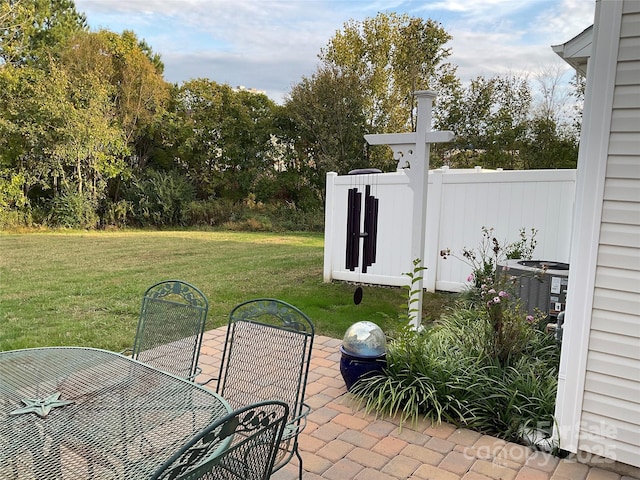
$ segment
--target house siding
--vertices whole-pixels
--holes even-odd
[[[640,358],[640,64],[640,2],[627,0],[623,7],[617,63],[602,211],[597,257],[591,321],[578,449],[640,467]]]

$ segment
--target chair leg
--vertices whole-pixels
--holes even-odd
[[[299,450],[297,445],[296,443],[295,449],[295,453],[298,459],[299,463],[299,480],[302,480],[303,470],[302,458],[299,452]]]

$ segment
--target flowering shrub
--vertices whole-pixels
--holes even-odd
[[[472,272],[468,279],[473,297],[471,302],[466,299],[443,311],[439,319],[422,330],[409,328],[408,323],[391,337],[387,352],[387,364],[381,373],[363,378],[354,385],[351,392],[363,402],[366,410],[385,415],[399,415],[401,422],[426,416],[436,421],[446,421],[515,442],[529,441],[521,434],[532,426],[553,424],[560,352],[554,338],[537,327],[538,315],[527,315],[514,292],[515,282],[508,272],[497,268],[498,263],[509,250],[496,240],[491,229],[483,228],[483,241],[479,251],[464,248],[461,259],[472,265]],[[413,280],[420,278],[421,272],[414,269],[413,274],[407,274]],[[447,249],[441,253],[445,258],[453,254]],[[417,259],[413,266],[420,266]]]
[[[461,257],[454,254],[448,249],[441,250],[440,255],[445,259],[452,256],[463,261],[471,267],[472,271],[467,279],[475,288],[479,288],[484,284],[491,284],[494,280],[498,264],[506,259],[531,259],[537,243],[535,239],[538,230],[532,228],[528,237],[525,228],[521,228],[519,232],[520,237],[518,241],[501,245],[493,233],[494,229],[482,226],[482,238],[478,250],[464,247],[461,253]]]
[[[528,315],[515,295],[517,279],[509,274],[507,269],[503,270],[498,269],[499,263],[516,252],[520,255],[526,255],[530,259],[536,244],[535,240],[536,230],[531,228],[531,238],[527,237],[525,228],[520,229],[520,241],[502,246],[493,233],[493,228],[482,227],[482,239],[478,250],[463,248],[461,257],[451,253],[449,249],[439,252],[445,260],[450,256],[460,259],[471,267],[472,271],[467,280],[470,284],[470,295],[474,303],[483,309],[491,332],[491,342],[487,346],[487,354],[505,364],[509,358],[525,349],[531,335],[531,331],[540,320],[541,315]]]
[[[520,330],[528,335],[526,341],[520,341],[504,363],[493,358],[494,337],[483,308],[462,303],[441,313],[441,318],[420,332],[407,328],[396,333],[388,344],[387,365],[380,375],[367,376],[356,383],[351,391],[364,405],[366,410],[381,415],[398,416],[401,423],[408,420],[415,421],[424,416],[436,421],[445,421],[514,442],[521,442],[523,426],[553,425],[559,360],[559,350],[553,337],[525,322],[528,327]],[[502,307],[513,300],[509,297],[489,293],[490,288],[486,293],[498,298]],[[506,314],[503,332],[510,332],[512,315]]]
[[[534,316],[526,313],[518,299],[507,290],[508,286],[504,283],[511,279],[505,274],[497,274],[498,281],[505,290],[497,290],[489,285],[481,285],[480,294],[483,300],[489,326],[492,330],[487,347],[487,353],[504,364],[508,363],[509,359],[520,354],[527,346],[534,332],[533,331],[540,320],[541,315]]]

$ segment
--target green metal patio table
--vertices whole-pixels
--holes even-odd
[[[78,347],[49,347],[0,352],[0,479],[118,479],[135,480],[147,478],[190,438],[209,424],[231,412],[231,408],[222,397],[200,386],[113,352],[98,349]]]

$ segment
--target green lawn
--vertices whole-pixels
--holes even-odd
[[[354,305],[352,297],[355,286],[340,282],[322,283],[323,237],[319,234],[280,234],[186,231],[155,232],[151,231],[93,232],[57,232],[14,234],[0,233],[0,350],[50,345],[83,345],[119,351],[132,345],[141,298],[146,288],[156,282],[172,278],[188,281],[201,289],[210,301],[207,329],[223,325],[231,308],[238,303],[255,297],[275,297],[296,305],[313,320],[318,333],[341,338],[350,324],[362,320],[371,320],[387,330],[393,327],[406,299],[404,289],[366,286],[361,305]],[[447,296],[433,295],[424,301],[436,317]]]

